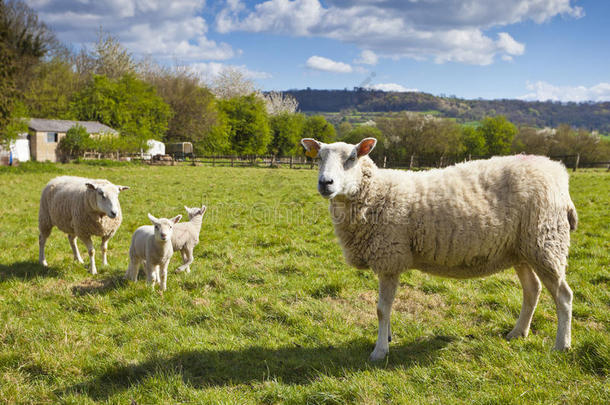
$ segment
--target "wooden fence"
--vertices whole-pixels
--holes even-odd
[[[312,169],[317,168],[317,159],[311,159],[301,156],[249,155],[245,156],[227,155],[210,155],[206,156],[195,156],[191,158],[168,161],[156,162],[160,164],[183,165],[203,165],[215,167],[278,167],[296,169]],[[375,163],[382,168],[404,169],[413,170],[446,167],[458,163],[471,160],[488,159],[492,156],[446,156],[427,156],[411,155],[408,160],[394,160],[386,156],[375,159]],[[574,155],[563,155],[549,156],[550,159],[562,162],[566,167],[575,170],[586,167],[610,168],[610,162],[582,162],[578,153]],[[115,160],[136,160],[152,164],[156,163],[151,157],[144,154],[119,155],[115,153],[105,155],[96,153],[85,155],[85,159],[92,159],[107,158]]]

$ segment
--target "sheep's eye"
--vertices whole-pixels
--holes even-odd
[[[355,157],[356,158],[354,155],[350,155],[347,159],[347,162],[351,162],[355,161]]]

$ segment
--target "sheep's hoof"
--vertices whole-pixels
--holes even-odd
[[[75,259],[78,263],[83,264],[84,264],[84,260],[83,259],[79,257],[75,257]]]
[[[369,361],[373,362],[377,362],[382,360],[385,359],[385,358],[389,351],[389,349],[378,349],[376,348],[371,354],[369,357]]]
[[[552,350],[554,351],[565,352],[569,351],[570,349],[570,345],[559,345],[555,344]]]
[[[511,340],[519,338],[523,338],[527,337],[528,333],[528,331],[525,331],[514,329],[506,335],[506,339],[509,340]]]

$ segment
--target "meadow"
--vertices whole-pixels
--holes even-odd
[[[508,342],[503,337],[513,327],[521,307],[521,288],[513,270],[487,278],[463,281],[436,278],[414,271],[403,274],[392,317],[393,337],[388,358],[379,365],[367,362],[378,332],[375,308],[377,283],[373,272],[353,269],[345,264],[328,215],[327,204],[316,192],[316,171],[254,168],[57,165],[32,164],[0,170],[0,403],[283,403],[332,404],[355,403],[479,403],[610,403],[610,173],[603,171],[581,171],[571,175],[571,193],[579,214],[579,229],[573,233],[567,278],[574,292],[573,347],[568,353],[551,351],[556,331],[556,314],[550,295],[543,289],[529,338]],[[105,179],[132,187],[120,195],[124,219],[121,228],[110,242],[108,267],[102,267],[96,238],[99,275],[91,276],[85,267],[73,261],[66,236],[55,228],[47,244],[48,269],[39,266],[37,220],[40,192],[48,180],[63,173]],[[208,207],[191,274],[169,273],[166,293],[150,290],[144,281],[124,282],[131,233],[139,226],[148,223],[147,211],[158,217],[185,214],[183,206],[195,206],[204,202]],[[169,266],[173,271],[180,263],[178,253]],[[83,243],[78,245],[88,264]]]

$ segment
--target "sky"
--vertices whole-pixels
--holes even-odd
[[[366,87],[391,91],[422,91],[430,94],[487,99],[514,98],[529,100],[584,101],[610,101],[610,0],[270,0],[262,1],[222,0],[25,0],[37,12],[41,20],[54,30],[60,40],[76,49],[93,46],[100,28],[117,38],[136,58],[151,57],[162,65],[187,65],[208,82],[226,66],[239,69],[263,90],[312,89],[336,89]]]

